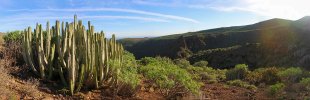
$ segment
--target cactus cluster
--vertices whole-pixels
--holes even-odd
[[[94,33],[94,25],[93,27],[88,20],[88,29],[83,25],[81,20],[77,21],[77,17],[75,14],[74,18],[74,22],[70,23],[66,22],[67,23],[56,21],[56,25],[51,27],[47,21],[46,30],[43,29],[41,24],[37,24],[33,32],[30,26],[22,32],[23,37],[22,44],[23,57],[28,66],[30,66],[32,71],[43,79],[49,80],[56,79],[60,79],[63,85],[69,89],[71,94],[79,91],[83,86],[93,88],[97,88],[105,86],[110,87],[115,87],[118,81],[118,75],[121,69],[122,55],[124,50],[122,45],[116,42],[115,35],[112,35],[112,38],[108,39],[104,37],[103,30],[99,33]]]

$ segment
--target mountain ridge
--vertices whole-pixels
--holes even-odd
[[[306,66],[310,65],[306,63],[308,58],[302,58],[302,55],[294,56],[296,58],[290,58],[288,54],[299,52],[299,50],[304,50],[303,54],[310,53],[310,47],[306,44],[310,42],[308,38],[310,35],[310,17],[307,16],[300,19],[292,21],[292,20],[281,19],[277,18],[263,21],[249,25],[239,26],[226,27],[204,30],[193,32],[163,36],[149,39],[141,41],[135,43],[130,46],[125,46],[126,50],[130,51],[138,58],[149,56],[164,56],[172,58],[186,58],[192,61],[207,60],[207,61],[216,59],[221,61],[221,59],[215,56],[224,56],[227,58],[234,58],[232,57],[226,57],[225,53],[219,53],[213,54],[207,53],[198,59],[194,59],[198,52],[201,51],[220,48],[228,48],[233,46],[240,45],[242,49],[246,49],[249,51],[242,51],[245,53],[253,52],[253,48],[257,48],[260,50],[255,50],[255,54],[263,57],[252,58],[259,60],[263,63],[264,57],[271,60],[274,59],[280,59],[277,61],[287,61],[287,59],[293,59],[291,63],[286,66]],[[260,64],[256,62],[252,65],[249,65],[254,67],[261,66],[265,66],[280,65],[283,63],[274,61],[276,62],[264,62],[267,64]],[[236,56],[237,58],[240,56],[251,56],[249,55],[244,55],[235,50],[225,51],[228,54]],[[230,60],[231,62],[238,63],[243,63],[241,62],[249,63],[248,59],[243,59],[239,61]],[[252,47],[246,44],[260,44],[260,46]],[[221,67],[211,62],[209,63],[216,67]],[[230,65],[221,64],[221,66],[230,67]],[[212,54],[215,58],[206,57]],[[277,53],[273,56],[269,56],[268,54],[272,55],[273,53]],[[278,57],[288,58],[283,60]],[[252,48],[244,48],[248,46]],[[298,61],[304,59],[302,62]],[[265,53],[258,53],[263,52]]]

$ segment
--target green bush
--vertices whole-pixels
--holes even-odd
[[[138,85],[140,81],[138,72],[137,65],[135,58],[133,54],[126,51],[125,51],[123,56],[123,60],[122,64],[123,66],[121,72],[119,76],[120,84],[118,92],[119,95],[131,96],[135,94],[137,90],[137,85]]]
[[[205,72],[200,74],[201,80],[203,80],[207,82],[208,83],[217,83],[218,81],[217,76],[214,74],[212,74]]]
[[[141,72],[147,79],[152,81],[155,83],[156,87],[160,88],[161,93],[166,96],[176,95],[175,94],[175,93],[180,92],[187,92],[198,93],[199,90],[201,86],[201,84],[193,79],[192,75],[186,70],[181,68],[176,65],[168,58],[156,57],[157,58],[145,57],[147,58],[142,58],[140,62],[141,62],[142,66],[138,68],[140,73]]]
[[[207,67],[208,65],[208,61],[198,61],[200,62],[196,62],[192,65],[194,66],[201,67]]]
[[[187,67],[186,70],[192,74],[195,78],[197,80],[206,81],[204,82],[211,83],[216,83],[222,81],[226,79],[225,72],[226,74],[226,70],[214,69],[210,67],[198,67],[190,66],[192,67]]]
[[[202,75],[201,77],[202,73],[204,73],[204,69],[200,67],[197,67],[191,66],[186,68],[185,68],[193,77],[195,80],[202,80]]]
[[[263,73],[260,71],[256,70],[247,74],[245,80],[252,84],[256,84],[261,83],[261,82],[263,78]]]
[[[253,90],[256,90],[258,88],[254,85],[251,85],[248,83],[238,79],[236,80],[227,81],[227,84],[230,85],[234,86],[241,87]]]
[[[308,91],[310,91],[310,78],[302,78],[300,82],[299,83],[303,86],[301,87]]]
[[[284,90],[285,86],[286,85],[282,83],[278,83],[270,86],[269,85],[268,92],[271,96],[276,96],[280,94],[278,93],[280,93]]]
[[[246,64],[240,64],[236,65],[233,69],[228,70],[225,75],[226,75],[226,79],[229,80],[234,80],[239,79],[243,80],[249,72],[248,67]]]
[[[120,81],[122,81],[131,85],[134,87],[136,87],[139,83],[140,79],[139,81],[138,73],[137,70],[138,72],[137,64],[135,58],[133,54],[127,51],[125,51],[123,56],[123,60],[122,64],[123,66],[123,70],[120,71],[123,73],[120,73]]]
[[[210,67],[206,67],[205,66],[204,71],[208,76],[210,81],[211,79],[211,81],[214,80],[218,82],[223,81],[226,79],[226,75],[225,74],[227,70],[215,69],[214,69]]]
[[[279,82],[280,81],[280,77],[278,76],[278,72],[281,71],[277,68],[275,67],[271,67],[269,68],[265,68],[261,70],[263,77],[262,76],[262,81],[260,82],[263,82],[267,84],[274,84]]]
[[[287,69],[279,72],[278,74],[281,78],[283,81],[290,83],[298,81],[300,78],[301,80],[301,78],[303,74],[302,70],[298,67],[297,68],[295,67],[291,67]]]
[[[247,74],[245,80],[251,83],[252,84],[257,84],[261,83],[270,84],[274,84],[280,81],[280,77],[277,74],[279,71],[280,70],[275,67],[270,67],[268,68],[260,68],[253,71]]]
[[[176,65],[182,68],[186,68],[191,66],[190,62],[185,59],[175,59],[174,62]]]
[[[7,43],[14,42],[19,42],[17,43],[21,42],[22,36],[20,33],[20,31],[13,31],[11,32],[7,32],[3,37],[3,38],[6,44]]]
[[[10,60],[9,59],[13,61],[9,66],[17,66],[22,65],[24,64],[24,60],[23,59],[21,47],[23,46],[21,46],[22,34],[21,36],[20,31],[14,31],[10,32],[7,32],[3,37],[4,43],[5,49],[4,47],[3,53],[4,59]]]

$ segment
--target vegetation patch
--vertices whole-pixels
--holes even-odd
[[[200,89],[201,83],[198,82],[194,80],[190,73],[189,73],[184,69],[181,68],[173,63],[170,59],[158,57],[154,58],[147,57],[140,60],[143,66],[142,65],[139,69],[139,73],[140,72],[148,79],[154,82],[155,83],[155,87],[158,87],[163,95],[167,96],[171,96],[174,95],[179,92],[188,92],[197,93]]]
[[[289,83],[296,82],[302,78],[303,72],[299,67],[292,67],[288,68],[284,70],[279,72],[278,74],[282,79],[284,81]]]
[[[302,89],[303,87],[306,91],[310,91],[310,78],[302,78],[300,82],[298,82],[302,85]]]
[[[279,96],[282,91],[283,93],[285,86],[285,84],[283,83],[279,83],[269,86],[268,91],[269,95],[274,96]]]
[[[255,90],[258,88],[254,85],[251,85],[248,83],[241,80],[230,80],[232,81],[227,81],[228,86],[229,85],[236,86],[249,89],[251,90]]]
[[[236,65],[233,69],[228,70],[226,73],[226,79],[229,80],[234,80],[239,79],[243,80],[249,72],[248,67],[246,64],[240,64]]]

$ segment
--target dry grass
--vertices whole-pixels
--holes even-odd
[[[0,42],[1,46],[4,42],[3,35],[5,34],[0,32]]]
[[[2,37],[3,35],[4,34],[0,33],[0,77],[1,75],[0,82],[0,99],[3,100],[16,100],[21,98],[28,99],[41,99],[47,94],[38,90],[39,82],[39,81],[33,78],[23,79],[18,76],[25,76],[26,75],[20,72],[27,70],[25,67],[19,66],[14,66],[17,64],[13,64],[11,63],[16,63],[17,61],[11,57],[6,57],[7,55],[7,53],[12,53],[6,51],[11,51],[4,47],[3,46],[4,41]]]
[[[6,60],[6,61],[2,59],[0,61],[0,77],[1,75],[0,82],[0,98],[1,100],[6,99],[16,99],[23,98],[34,99],[38,99],[42,98],[42,97],[44,93],[43,93],[37,89],[39,85],[39,81],[35,79],[31,79],[23,80],[16,77],[11,74],[16,74],[13,72],[20,72],[18,71],[12,71],[18,69],[17,66],[6,66],[11,64]]]
[[[16,96],[18,95],[9,89],[11,88],[6,87],[9,85],[8,82],[9,84],[8,80],[12,78],[8,75],[6,68],[5,70],[4,66],[1,66],[0,69],[0,77],[1,75],[0,82],[1,80],[0,85],[0,91],[1,89],[0,94],[0,99],[10,99],[15,97]],[[3,65],[4,61],[3,63],[3,59],[2,61],[1,59],[0,64]]]

